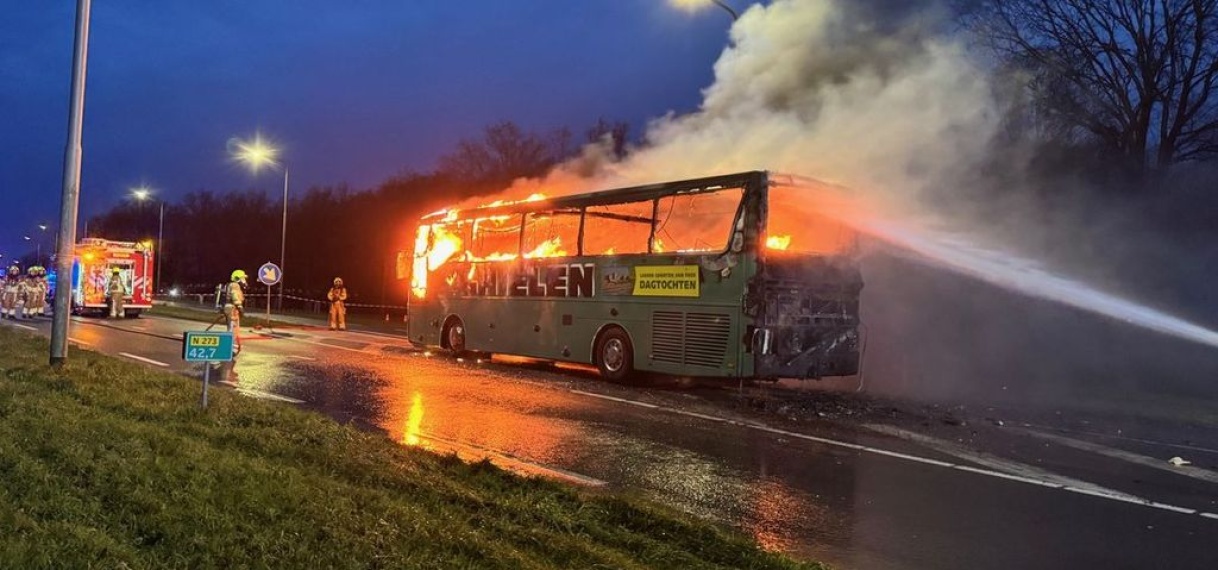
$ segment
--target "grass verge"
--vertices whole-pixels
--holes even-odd
[[[456,459],[396,445],[381,436],[342,426],[318,415],[216,389],[208,412],[197,410],[198,383],[88,351],[76,351],[60,371],[46,367],[46,340],[0,327],[0,530],[0,568],[99,567],[150,568],[734,568],[820,568],[762,551],[748,539],[646,503],[512,475],[485,463],[467,465]]]

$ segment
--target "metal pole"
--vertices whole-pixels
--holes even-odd
[[[288,210],[288,187],[289,173],[287,165],[285,163],[284,170],[283,208],[281,242],[281,251],[279,267],[280,271],[279,296],[279,311],[283,310],[284,281],[283,280],[285,255],[286,249],[286,229]],[[268,310],[269,312],[270,292],[268,287]]]
[[[158,229],[157,248],[154,254],[154,260],[157,266],[156,273],[156,283],[154,287],[154,296],[158,288],[163,288],[161,277],[161,269],[162,261],[161,248],[163,248],[163,232],[164,210],[164,201],[161,201],[160,206],[159,224]]]
[[[212,363],[210,362],[205,362],[204,366],[203,387],[201,401],[201,408],[206,409],[208,406],[208,389],[210,374]]]
[[[66,361],[71,291],[71,274],[74,257],[73,253],[78,212],[82,147],[81,149],[87,64],[88,38],[91,0],[77,0],[76,27],[69,115],[69,128],[64,161],[60,220],[59,247],[56,261],[57,279],[57,290],[55,295],[49,361],[52,366],[59,367]]]

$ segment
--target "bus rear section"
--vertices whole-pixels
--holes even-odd
[[[756,376],[762,378],[815,378],[858,374],[861,365],[860,300],[863,282],[858,263],[858,235],[845,221],[850,215],[834,205],[833,194],[828,188],[790,177],[771,176],[764,209],[765,235],[759,258],[759,268],[751,283],[745,299],[745,312],[753,318],[749,346],[754,355]]]

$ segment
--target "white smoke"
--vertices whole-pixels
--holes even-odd
[[[731,30],[730,44],[715,64],[715,82],[704,90],[704,100],[698,112],[680,116],[670,114],[649,123],[643,143],[621,162],[608,161],[603,151],[591,146],[579,158],[558,168],[545,181],[521,181],[514,186],[512,195],[591,190],[753,170],[770,170],[827,180],[908,208],[925,189],[948,183],[983,159],[1000,120],[984,68],[971,58],[962,41],[934,32],[934,18],[883,28],[853,19],[839,0],[778,0],[768,5],[755,4],[743,13]]]

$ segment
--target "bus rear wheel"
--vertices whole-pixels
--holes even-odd
[[[466,350],[466,341],[465,328],[462,320],[458,317],[450,317],[446,322],[442,334],[442,346],[450,351],[453,355],[462,355]]]
[[[603,331],[596,344],[595,363],[602,377],[610,381],[621,382],[633,374],[633,348],[629,337],[623,329],[617,327],[613,327]]]

